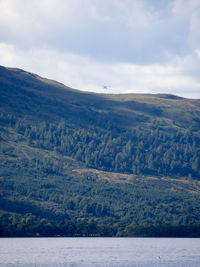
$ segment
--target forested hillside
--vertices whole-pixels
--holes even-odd
[[[0,90],[1,96],[0,105],[1,141],[0,196],[1,236],[10,236],[60,235],[69,236],[75,235],[130,236],[196,236],[200,235],[200,119],[200,100],[192,100],[170,95],[139,95],[135,94],[125,95],[94,94],[71,89],[61,84],[18,69],[12,69],[0,67]]]

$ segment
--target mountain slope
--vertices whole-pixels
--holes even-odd
[[[0,116],[1,129],[0,133],[1,151],[0,181],[1,185],[0,194],[1,235],[74,235],[136,235],[199,236],[200,204],[200,182],[200,100],[186,99],[171,95],[141,95],[137,94],[121,95],[113,95],[99,94],[77,91],[51,80],[45,79],[22,70],[0,67],[0,91],[1,95]]]
[[[95,124],[94,116],[101,120],[105,119],[119,123],[122,127],[133,127],[139,123],[147,123],[153,120],[162,121],[167,125],[174,127],[179,126],[185,128],[189,126],[194,128],[199,126],[200,118],[200,100],[191,100],[178,97],[171,95],[139,95],[135,94],[123,95],[109,95],[89,93],[74,90],[61,84],[18,69],[7,69],[0,66],[1,98],[1,109],[19,114],[24,114],[33,116],[35,115],[38,120],[38,116],[50,118],[55,116],[59,119],[69,119],[69,114],[73,119],[76,115],[76,124],[78,119],[77,116],[81,116],[81,119],[89,121],[90,118]]]

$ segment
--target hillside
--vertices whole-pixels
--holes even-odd
[[[79,91],[65,86],[55,81],[46,79],[19,69],[0,67],[0,90],[1,96],[0,109],[1,137],[0,196],[1,236],[7,236],[62,235],[66,236],[77,235],[128,236],[196,236],[200,235],[200,100],[187,99],[171,95],[144,95],[134,94],[120,95],[98,94]]]

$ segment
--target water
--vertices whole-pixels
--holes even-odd
[[[89,267],[100,266],[108,266],[115,267],[119,266],[123,267],[130,266],[150,266],[184,267],[185,266],[190,267],[200,266],[200,239],[172,238],[4,238],[0,240],[0,266],[7,267],[16,266],[22,267],[39,266],[85,266]]]

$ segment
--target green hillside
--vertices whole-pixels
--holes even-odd
[[[58,235],[69,236],[84,235],[115,236],[200,236],[200,104],[200,100],[187,99],[171,95],[141,95],[137,94],[117,95],[88,93],[72,89],[52,80],[45,79],[22,70],[0,67],[0,91],[1,95],[0,106],[0,156],[1,160],[0,173],[0,236],[54,236]]]

